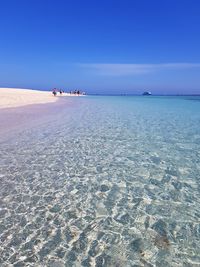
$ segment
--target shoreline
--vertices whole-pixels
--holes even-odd
[[[0,88],[0,142],[7,140],[15,135],[17,135],[22,131],[37,127],[45,123],[50,123],[58,118],[67,105],[69,108],[72,104],[72,98],[77,95],[66,93],[61,94],[63,95],[58,94],[54,97],[51,91],[42,91],[30,89],[6,88]]]
[[[29,89],[13,88],[0,88],[0,109],[6,109],[15,108],[19,107],[32,105],[39,104],[55,103],[58,99],[52,95],[51,91],[42,91]]]
[[[71,106],[70,98],[63,98],[59,96],[53,96],[51,91],[41,91],[29,89],[4,88],[0,88],[0,142],[1,142],[13,137],[14,135],[18,135],[22,131],[37,127],[45,123],[49,123],[56,119],[57,115],[59,115],[65,107],[67,102],[67,106]]]

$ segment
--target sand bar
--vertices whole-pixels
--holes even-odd
[[[50,91],[43,91],[26,89],[10,88],[0,88],[0,109],[9,108],[19,107],[36,104],[43,104],[52,103],[57,101],[57,97],[54,97]]]

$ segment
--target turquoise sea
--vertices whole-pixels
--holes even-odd
[[[0,139],[0,266],[5,267],[41,266],[60,267],[77,266],[139,267],[160,266],[181,267],[200,266],[200,97],[153,97],[87,96],[85,97],[62,97],[60,108],[47,107],[51,110],[51,117],[43,116],[38,125],[23,128]]]

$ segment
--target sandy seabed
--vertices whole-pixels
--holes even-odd
[[[133,266],[172,267],[180,267],[199,266],[200,260],[199,246],[200,234],[200,188],[199,183],[200,163],[200,127],[200,108],[198,99],[161,97],[100,97],[76,98],[61,97],[55,104],[34,105],[0,110],[0,117],[5,123],[0,123],[0,134],[4,131],[3,142],[0,135],[0,237],[0,267],[80,267],[129,267]]]

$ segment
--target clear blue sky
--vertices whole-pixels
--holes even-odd
[[[2,0],[0,4],[0,87],[17,87],[41,89],[50,89],[55,86],[67,89],[80,88],[87,92],[100,93],[139,93],[149,89],[154,93],[172,94],[181,93],[200,93],[200,0],[194,0],[111,0],[92,1],[84,0]]]

